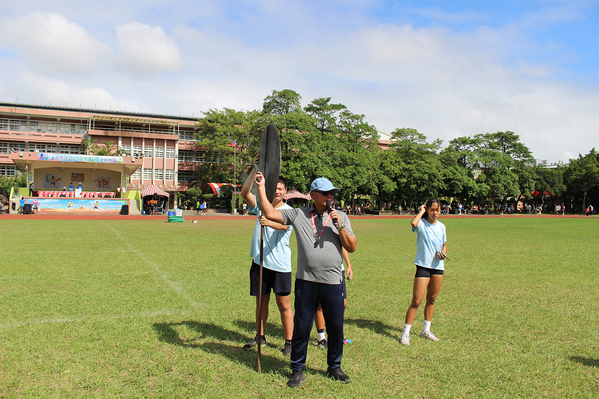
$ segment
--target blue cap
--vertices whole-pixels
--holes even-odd
[[[310,192],[317,191],[325,192],[332,191],[339,191],[340,189],[333,186],[333,184],[327,179],[323,177],[314,180],[311,185]]]

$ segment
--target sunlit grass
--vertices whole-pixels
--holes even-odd
[[[348,386],[325,379],[326,353],[315,346],[309,347],[307,377],[304,386],[294,392],[285,386],[290,372],[287,359],[278,351],[284,340],[276,306],[272,303],[267,333],[269,345],[263,348],[262,373],[256,371],[256,352],[245,352],[240,347],[254,335],[253,300],[249,295],[249,245],[253,221],[231,219],[178,224],[155,221],[68,221],[0,220],[0,397],[292,397],[596,397],[599,393],[599,283],[596,277],[599,262],[593,253],[599,239],[599,225],[597,219],[443,219],[448,229],[450,259],[431,328],[442,340],[435,344],[415,336],[408,348],[399,344],[404,315],[410,300],[414,271],[415,239],[407,220],[353,220],[353,227],[359,239],[358,249],[351,257],[356,279],[350,284],[345,336],[353,341],[345,349],[342,367],[353,380]],[[422,327],[422,311],[413,326],[416,332]]]

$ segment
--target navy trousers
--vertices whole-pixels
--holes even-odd
[[[343,345],[344,301],[342,284],[334,285],[311,282],[305,280],[295,279],[295,303],[294,326],[292,342],[291,367],[293,371],[302,371],[306,363],[309,340],[318,304],[321,303],[328,336],[328,345],[327,362],[329,368],[340,367],[343,353]]]

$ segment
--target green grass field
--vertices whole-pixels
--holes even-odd
[[[197,224],[156,221],[78,221],[0,220],[0,396],[10,398],[79,397],[153,397],[157,398],[288,397],[522,398],[541,397],[562,398],[599,396],[599,260],[594,251],[599,241],[599,219],[491,218],[442,219],[448,228],[450,262],[446,262],[446,277],[438,299],[432,329],[442,341],[435,343],[414,336],[408,348],[399,343],[405,312],[410,301],[414,271],[415,239],[407,219],[352,221],[359,248],[351,257],[356,278],[349,286],[345,332],[352,343],[345,346],[342,369],[354,380],[345,386],[325,378],[326,352],[311,344],[308,355],[307,378],[302,388],[293,391],[285,386],[290,373],[288,358],[279,353],[284,339],[274,299],[267,328],[269,345],[263,348],[261,373],[256,372],[256,352],[245,352],[240,347],[254,335],[254,300],[249,295],[249,242],[254,222],[232,218],[214,221],[200,220]],[[422,328],[422,307],[414,325],[415,334]]]

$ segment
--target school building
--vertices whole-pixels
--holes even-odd
[[[139,193],[146,188],[154,187],[169,194],[186,190],[198,164],[204,161],[203,152],[197,141],[197,118],[59,107],[30,105],[0,102],[0,176],[15,176],[20,173],[27,174],[27,183],[33,182],[36,190],[51,195],[53,191],[60,191],[72,184],[81,185],[84,192],[106,193],[110,192],[139,201],[132,206],[141,210]],[[91,142],[101,145],[106,142],[112,143],[115,150],[121,150],[122,156],[97,157],[85,150]],[[169,195],[170,207],[174,207],[174,195]]]

